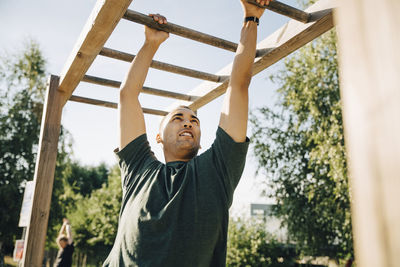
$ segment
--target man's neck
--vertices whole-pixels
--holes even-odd
[[[186,162],[190,161],[190,159],[181,158],[177,157],[169,157],[165,156],[165,161],[166,163],[179,161]]]
[[[164,158],[166,163],[179,161],[186,162],[190,161],[191,159],[192,158],[188,158],[182,155],[174,155],[164,150]]]

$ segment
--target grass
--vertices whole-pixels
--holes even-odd
[[[4,259],[5,267],[11,267],[18,266],[18,263],[13,261],[13,257],[11,256],[5,256]]]

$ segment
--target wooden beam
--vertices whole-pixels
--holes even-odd
[[[257,47],[261,57],[255,59],[252,75],[255,75],[277,62],[299,48],[316,38],[330,29],[334,27],[333,18],[333,8],[337,6],[334,0],[320,0],[305,11],[310,14],[312,22],[306,24],[293,20],[290,21],[274,33],[259,43]],[[230,80],[226,80],[223,84],[219,84],[208,82],[204,82],[188,93],[192,95],[202,96],[192,103],[188,103],[176,102],[167,109],[170,110],[181,104],[187,104],[195,111],[226,92]],[[217,73],[217,75],[230,75],[232,63],[230,64]]]
[[[70,101],[82,103],[94,105],[99,106],[116,109],[118,108],[118,103],[111,102],[99,100],[83,97],[72,95],[69,100]]]
[[[259,7],[265,8],[272,11],[277,13],[288,17],[301,22],[305,23],[309,22],[310,16],[310,14],[301,10],[295,8],[278,1],[275,0],[270,2],[268,6],[262,6],[259,4],[254,0],[247,0],[247,2],[255,5]]]
[[[352,215],[355,246],[356,265],[366,267],[378,266],[383,267],[390,267],[399,266],[400,258],[400,107],[400,55],[399,51],[400,43],[400,1],[384,0],[378,2],[370,0],[360,1],[350,0],[343,1],[337,12],[340,73],[346,148],[347,150],[352,198]]]
[[[151,65],[152,68],[186,76],[199,79],[215,82],[220,82],[224,81],[227,77],[223,76],[219,76],[195,70],[174,65],[158,61],[152,60]],[[128,62],[132,62],[135,56],[135,55],[115,50],[109,48],[103,47],[99,54],[100,55]]]
[[[169,22],[166,24],[161,24],[154,22],[152,18],[148,16],[138,12],[131,10],[127,10],[123,17],[124,19],[154,28],[160,30],[164,31],[186,38],[200,42],[230,51],[235,52],[237,48],[238,44],[223,39],[206,34]]]
[[[60,130],[63,101],[66,94],[58,90],[59,81],[59,77],[55,76],[51,76],[49,80],[46,95],[44,106],[39,143],[39,148],[36,163],[34,179],[35,188],[34,190],[32,208],[30,222],[27,228],[22,264],[27,267],[37,267],[42,266],[50,207],[56,162],[58,143]]]
[[[266,55],[271,52],[274,48],[264,48],[262,49],[257,49],[256,52],[256,56],[254,57],[258,58]]]
[[[121,84],[121,82],[113,80],[107,79],[102,78],[88,75],[86,75],[82,78],[82,82],[85,82],[99,85],[106,86],[114,88],[120,88]]]
[[[141,92],[147,94],[165,97],[171,98],[188,101],[194,101],[200,97],[168,91],[158,89],[149,87],[143,86]],[[121,82],[102,78],[88,75],[85,75],[81,81],[86,82],[104,86],[107,86],[115,88],[120,88]]]
[[[105,107],[116,109],[118,108],[118,104],[117,103],[99,100],[83,97],[72,95],[69,100],[71,101],[88,104]],[[155,115],[164,116],[168,114],[168,112],[160,110],[151,109],[147,108],[142,108],[144,113],[149,114]]]
[[[70,56],[61,74],[59,90],[66,92],[65,104],[85,74],[118,23],[132,1],[133,0],[98,0]]]

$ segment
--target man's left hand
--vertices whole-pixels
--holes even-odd
[[[240,0],[242,4],[244,12],[244,16],[246,17],[253,16],[259,18],[262,16],[265,10],[265,9],[249,3],[245,0]],[[262,6],[267,6],[273,0],[256,0],[257,3]]]

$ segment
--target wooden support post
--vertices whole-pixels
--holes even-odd
[[[237,48],[237,44],[226,40],[203,33],[169,22],[166,24],[161,24],[154,22],[152,18],[148,16],[138,12],[128,9],[124,15],[123,18],[127,20],[151,27],[159,30],[164,31],[203,43],[230,51],[235,52]]]
[[[47,90],[42,119],[38,153],[36,163],[34,179],[35,188],[34,190],[32,208],[30,220],[27,230],[23,258],[23,266],[28,267],[37,267],[42,266],[50,207],[56,162],[58,142],[60,133],[61,117],[65,93],[58,90],[59,82],[59,77],[51,75],[49,80]]]
[[[342,1],[336,16],[338,25],[340,57],[340,73],[346,147],[348,154],[352,200],[352,214],[355,242],[356,264],[363,267],[392,267],[399,266],[400,258],[400,104],[400,36],[399,32],[400,24],[400,1],[382,0],[378,2],[371,0],[349,0]]]

